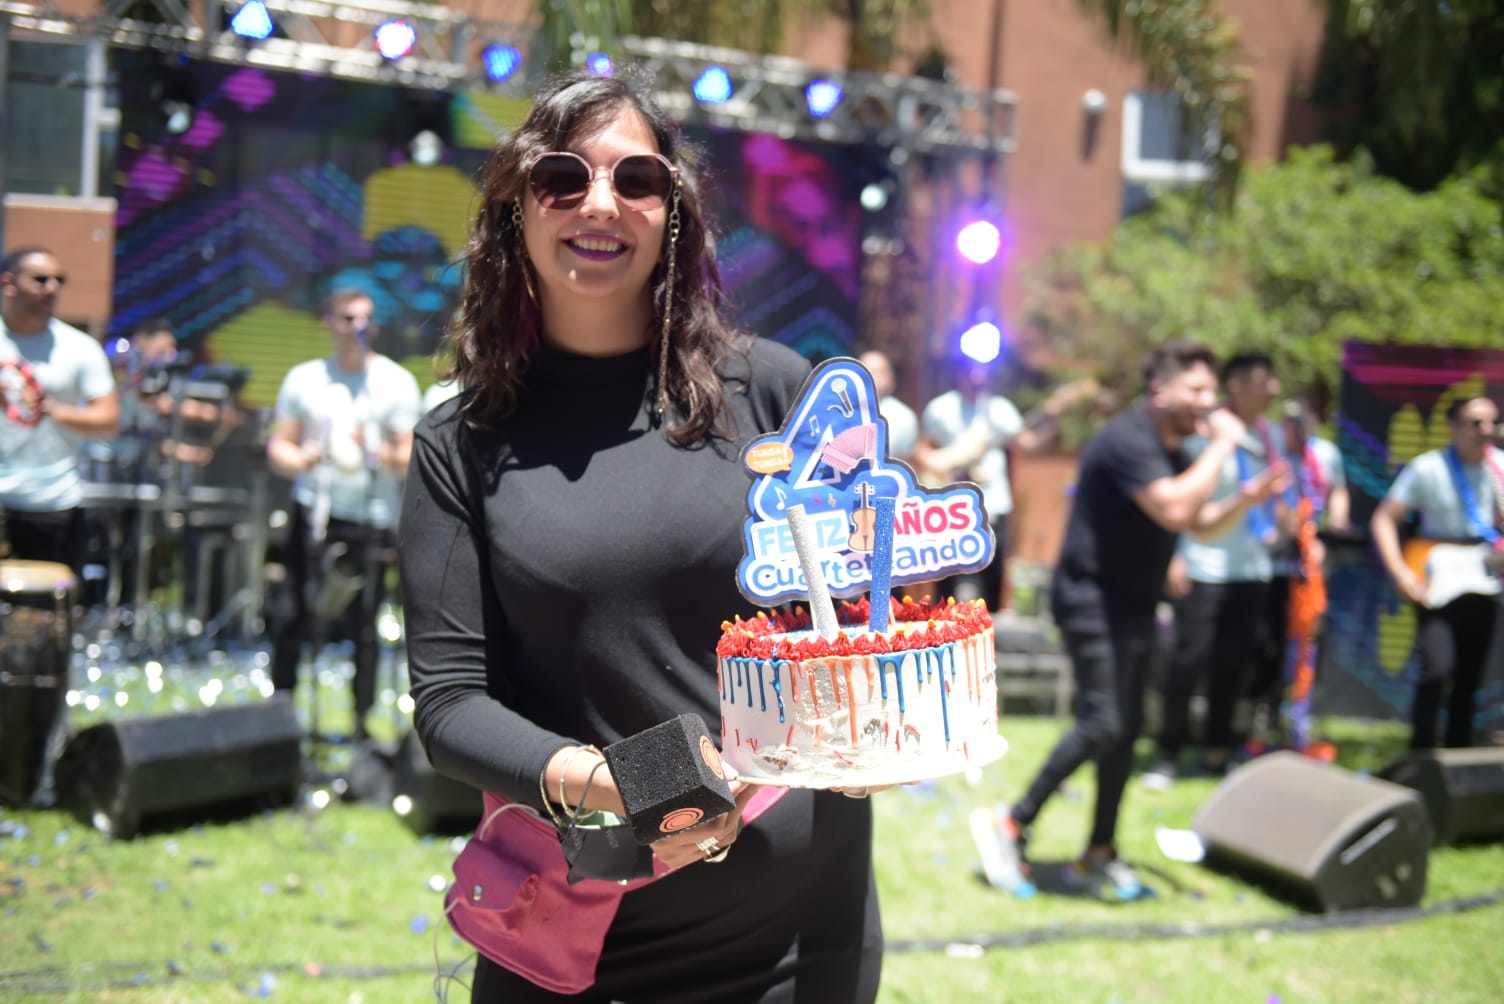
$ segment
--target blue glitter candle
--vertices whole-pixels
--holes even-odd
[[[896,506],[896,499],[892,497],[877,497],[873,503],[876,515],[871,566],[869,629],[876,634],[889,630],[891,603],[891,585],[893,562],[893,542]]]

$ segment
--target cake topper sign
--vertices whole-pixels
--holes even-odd
[[[909,466],[888,456],[888,431],[870,373],[853,359],[841,358],[824,361],[810,374],[779,432],[754,439],[742,452],[742,462],[752,478],[744,527],[744,556],[738,568],[738,586],[745,597],[762,606],[808,597],[809,589],[789,526],[788,507],[803,507],[805,528],[832,596],[850,597],[868,590],[873,578],[872,555],[877,534],[875,498],[893,499],[892,585],[928,582],[946,575],[981,570],[992,560],[995,544],[977,486],[965,482],[933,490],[920,486]]]

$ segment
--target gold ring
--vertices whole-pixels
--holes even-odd
[[[729,846],[720,849],[718,853],[708,856],[705,860],[710,863],[718,863],[724,861],[729,854],[730,848]]]

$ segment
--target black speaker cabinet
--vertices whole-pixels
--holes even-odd
[[[1191,825],[1207,845],[1209,862],[1259,879],[1302,905],[1325,911],[1414,906],[1424,896],[1431,831],[1420,797],[1412,790],[1288,752],[1278,752],[1254,760],[1230,774],[1199,809]]]
[[[393,808],[409,828],[420,834],[460,834],[472,830],[478,825],[483,809],[482,795],[478,790],[436,771],[431,765],[415,732],[408,732],[401,741],[393,761]]]
[[[1430,819],[1436,844],[1490,841],[1504,839],[1504,748],[1447,749],[1413,752],[1389,765],[1380,773],[1383,778],[1419,792]]]
[[[302,778],[301,731],[291,700],[276,699],[252,704],[218,707],[175,714],[105,722],[79,732],[68,743],[54,768],[58,802],[81,820],[116,838],[131,838],[146,825],[174,825],[293,801]]]

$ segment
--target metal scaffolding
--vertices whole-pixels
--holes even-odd
[[[34,3],[0,0],[0,11],[15,32],[100,38],[111,46],[172,51],[213,61],[434,90],[482,89],[524,95],[536,81],[524,76],[499,84],[486,78],[479,54],[488,43],[505,42],[527,52],[535,26],[487,20],[441,6],[396,0],[263,0],[280,33],[259,43],[236,36],[226,25],[244,0],[148,0],[161,21],[126,17],[126,12],[140,9],[139,0],[108,0],[91,17],[65,12],[51,0]],[[974,90],[924,78],[857,71],[826,72],[797,60],[659,39],[628,36],[622,40],[623,54],[653,74],[664,109],[681,119],[751,132],[901,148],[918,153],[977,153],[992,156],[1013,151],[1015,98],[1008,90]],[[370,43],[373,29],[388,19],[406,20],[417,30],[414,52],[396,61],[385,60]],[[713,64],[725,68],[734,86],[729,101],[708,105],[695,98],[691,86],[702,71]],[[815,78],[839,82],[844,98],[828,116],[816,119],[808,110],[804,90]]]

